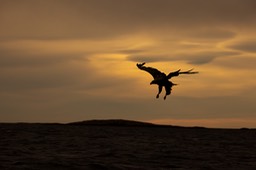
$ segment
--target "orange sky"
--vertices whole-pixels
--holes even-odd
[[[256,127],[255,101],[256,97],[255,87],[256,83],[256,19],[256,2],[252,0],[157,0],[107,0],[37,0],[0,0],[0,110],[0,122],[66,122],[79,121],[87,119],[126,119],[187,126],[225,127]],[[173,78],[173,82],[180,85],[173,87],[173,93],[164,102],[162,93],[159,99],[154,99],[157,92],[157,86],[149,85],[152,77],[148,74],[137,69],[136,62],[145,62],[149,65],[167,73],[179,69],[186,70],[193,68],[201,73],[197,75],[185,75]]]

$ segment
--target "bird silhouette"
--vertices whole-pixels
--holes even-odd
[[[185,71],[181,71],[181,69],[177,70],[178,71],[171,72],[167,75],[164,73],[160,71],[155,68],[143,66],[147,63],[144,62],[140,64],[138,63],[137,62],[137,67],[141,70],[143,70],[149,73],[153,76],[154,80],[151,81],[150,85],[154,84],[158,85],[158,93],[156,96],[156,98],[159,98],[159,94],[162,92],[162,88],[165,87],[166,95],[165,93],[164,100],[165,100],[167,96],[171,94],[172,86],[177,85],[168,80],[171,79],[173,77],[178,76],[181,74],[196,74],[200,72],[191,71],[194,69],[192,69]]]

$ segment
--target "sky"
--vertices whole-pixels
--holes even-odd
[[[251,128],[256,128],[256,107],[255,103],[256,71],[256,1],[250,0],[113,0],[0,0],[0,122],[54,122],[63,123],[93,119],[124,119],[183,126],[194,126],[236,128],[246,127]],[[138,69],[135,64],[141,62],[146,62],[146,66],[154,67],[166,73],[180,69],[184,71],[193,68],[201,73],[192,75],[183,75],[173,78],[172,82],[179,85],[173,88],[172,94],[163,101],[164,91],[159,100],[155,98],[158,90],[156,85],[149,85],[152,79],[151,75]]]

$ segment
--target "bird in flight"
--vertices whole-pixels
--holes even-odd
[[[172,72],[171,72],[167,75],[164,73],[154,68],[150,67],[143,66],[146,64],[145,62],[140,64],[138,63],[137,62],[137,67],[141,70],[143,70],[149,73],[153,76],[154,80],[151,81],[150,85],[154,84],[158,85],[158,93],[156,97],[157,98],[159,98],[159,94],[162,92],[162,88],[165,87],[166,95],[165,93],[164,100],[165,100],[167,96],[171,94],[172,86],[177,85],[168,80],[175,76],[179,76],[181,74],[196,74],[200,72],[191,71],[194,69],[191,69],[187,71],[181,71],[180,69],[176,71]]]

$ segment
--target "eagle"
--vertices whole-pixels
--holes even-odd
[[[171,94],[172,86],[177,85],[168,80],[171,79],[173,77],[178,76],[181,74],[196,74],[200,72],[192,71],[194,69],[192,69],[185,71],[181,71],[181,69],[177,70],[178,71],[171,72],[167,75],[164,73],[160,71],[155,68],[143,66],[147,63],[143,62],[144,63],[137,63],[137,67],[141,70],[143,70],[149,73],[153,76],[154,80],[151,81],[150,85],[154,84],[158,85],[158,93],[156,96],[156,98],[159,98],[159,94],[162,92],[162,88],[165,87],[165,91],[166,91],[164,98],[164,100],[166,99],[167,95],[169,95]]]

